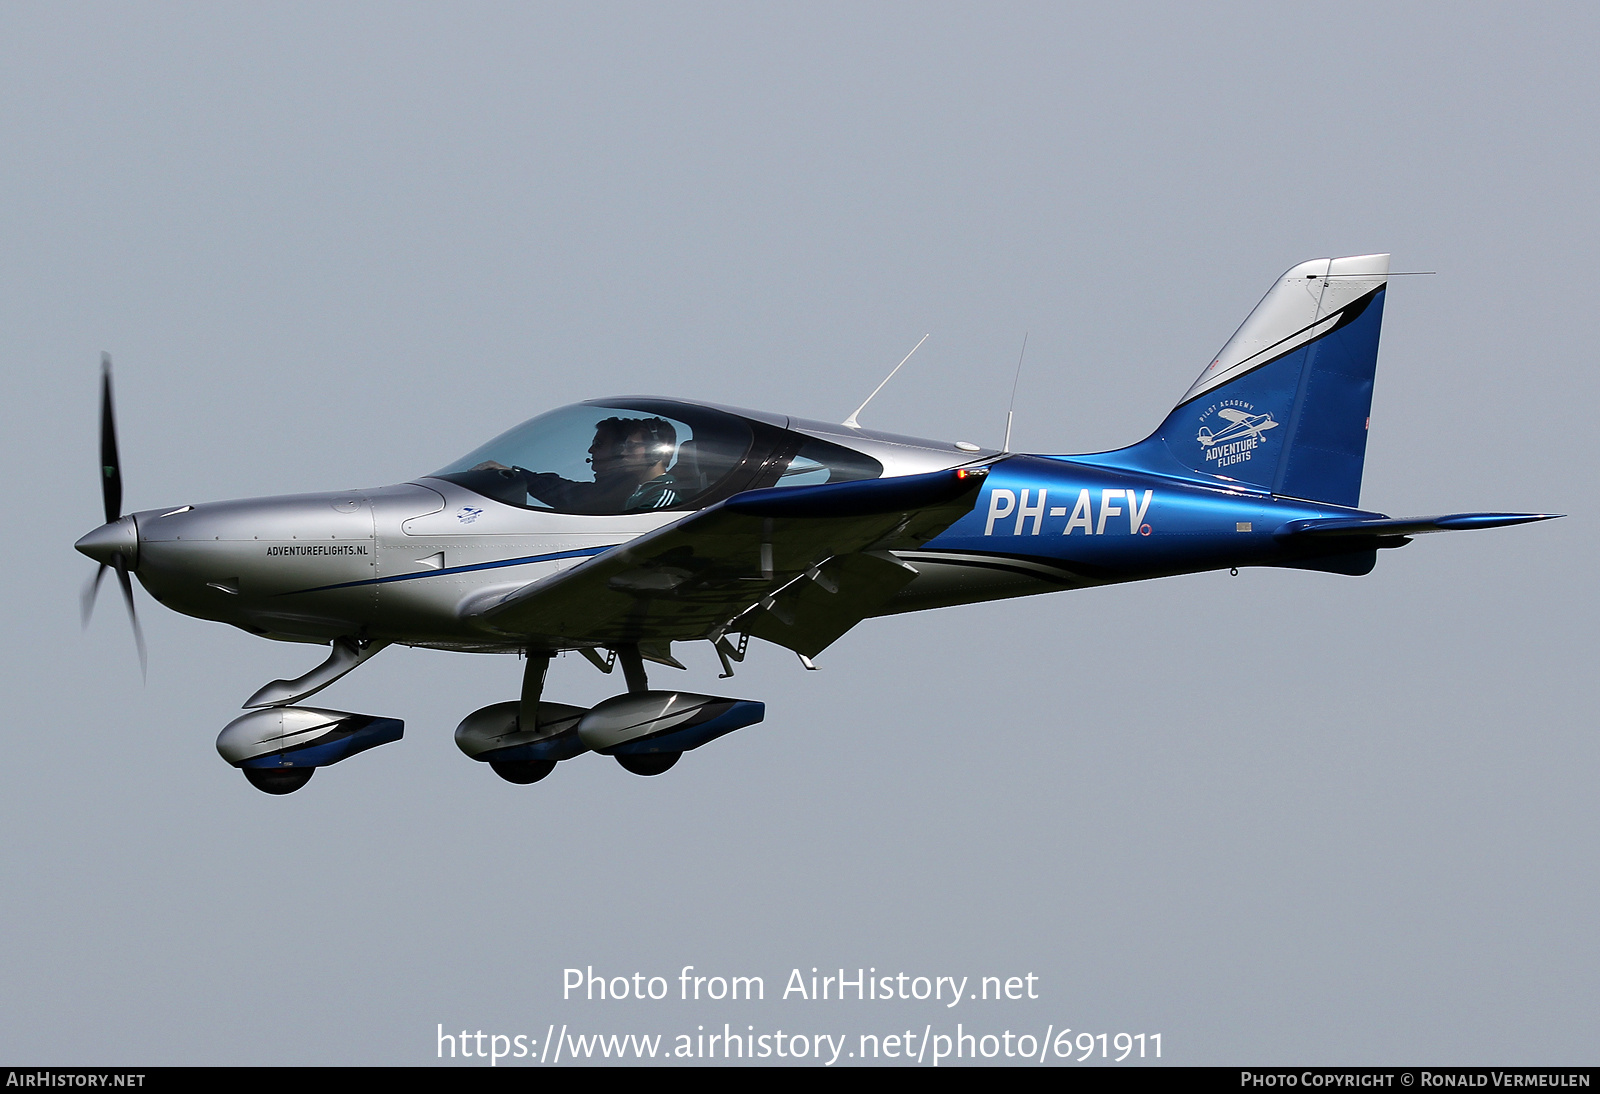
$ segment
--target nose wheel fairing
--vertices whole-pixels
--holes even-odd
[[[217,749],[222,758],[235,767],[259,769],[310,768],[332,765],[366,750],[401,739],[404,726],[402,720],[316,708],[277,707],[249,712],[229,723],[217,738]]]

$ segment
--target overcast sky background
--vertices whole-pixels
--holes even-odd
[[[1593,1063],[1600,1019],[1594,625],[1596,13],[1590,5],[985,5],[76,4],[8,3],[0,13],[0,438],[5,460],[5,762],[0,764],[0,1063],[415,1064],[434,1060],[436,1027],[514,1033],[740,1030],[851,1033],[1080,1030],[1161,1033],[1167,1063]],[[1376,252],[1437,276],[1395,278],[1389,293],[1362,503],[1397,516],[1483,509],[1569,512],[1563,522],[1417,540],[1362,579],[1294,571],[1223,572],[864,623],[804,672],[787,651],[760,647],[728,682],[703,644],[652,681],[766,700],[768,717],[647,780],[584,756],[532,788],[502,783],[451,743],[466,712],[517,696],[518,661],[393,648],[317,698],[326,705],[406,719],[406,739],[331,768],[285,799],[258,794],[215,755],[213,738],[259,684],[310,669],[318,652],[175,615],[138,593],[151,656],[145,685],[113,587],[83,633],[77,593],[94,568],[70,544],[98,523],[96,377],[100,350],[115,354],[127,509],[398,482],[440,467],[521,419],[585,397],[654,392],[840,421],[925,332],[930,340],[862,418],[876,428],[997,445],[1025,330],[1015,447],[1074,453],[1131,444],[1155,426],[1282,270],[1305,258]],[[777,1002],[790,968],[1038,977],[1039,1001],[961,1005]],[[684,966],[767,978],[762,1005],[561,1003],[563,967],[673,975]],[[592,704],[617,686],[573,656],[554,664],[547,698]]]

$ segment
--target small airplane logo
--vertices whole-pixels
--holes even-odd
[[[1279,425],[1269,413],[1253,415],[1235,408],[1223,408],[1216,413],[1231,424],[1214,435],[1209,428],[1202,426],[1197,435],[1197,440],[1202,446],[1209,447],[1249,437],[1259,440],[1264,432]]]

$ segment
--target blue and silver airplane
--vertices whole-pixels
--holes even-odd
[[[533,783],[585,751],[609,755],[634,774],[661,774],[685,752],[763,719],[761,702],[650,687],[646,664],[681,668],[674,643],[710,642],[729,678],[753,637],[791,649],[806,667],[847,631],[876,616],[1216,569],[1269,565],[1361,575],[1373,569],[1378,550],[1403,546],[1418,534],[1548,520],[1549,514],[1475,513],[1394,519],[1358,506],[1388,267],[1387,254],[1307,261],[1284,273],[1151,436],[1125,449],[1088,455],[1030,455],[884,433],[858,427],[656,397],[607,398],[541,414],[433,473],[386,488],[121,511],[122,485],[107,360],[102,383],[103,524],[75,545],[101,565],[85,595],[86,612],[107,569],[116,574],[132,617],[132,575],[166,607],[275,640],[323,645],[327,659],[303,676],[262,686],[217,739],[220,755],[266,793],[292,793],[320,768],[403,736],[401,720],[303,705],[306,700],[391,644],[524,656],[520,696],[469,713],[454,735],[463,752],[513,783]],[[607,674],[620,664],[627,690],[588,709],[543,698],[551,656],[575,650]]]

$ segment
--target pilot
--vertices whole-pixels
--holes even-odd
[[[671,508],[681,500],[673,474],[667,470],[677,451],[676,431],[670,422],[658,417],[642,418],[611,417],[596,423],[594,438],[588,450],[594,482],[576,482],[552,473],[537,473],[518,468],[525,478],[529,495],[563,512],[604,515],[650,509]]]
[[[628,492],[620,507],[620,511],[669,508],[680,501],[673,475],[667,470],[677,451],[676,430],[667,420],[657,417],[644,418],[609,418],[597,424],[595,439],[590,448],[596,491],[605,493],[608,499],[626,488]]]

